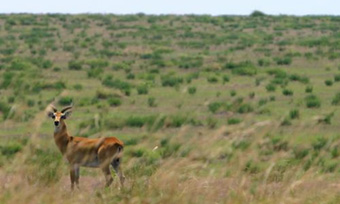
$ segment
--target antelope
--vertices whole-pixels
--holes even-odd
[[[87,167],[100,168],[104,174],[106,181],[106,187],[110,186],[113,180],[110,170],[110,166],[111,164],[119,178],[121,186],[123,186],[125,178],[121,170],[120,166],[123,148],[123,142],[115,137],[109,137],[92,139],[81,137],[76,137],[68,135],[67,127],[65,121],[71,114],[72,110],[72,105],[58,111],[54,106],[50,106],[53,111],[48,111],[48,116],[54,120],[54,139],[57,146],[63,156],[68,160],[70,167],[70,171],[71,189],[74,190],[74,183],[79,190],[79,171],[80,167]]]

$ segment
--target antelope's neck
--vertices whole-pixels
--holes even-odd
[[[54,138],[55,142],[62,154],[64,154],[66,151],[70,136],[68,134],[66,125],[64,121],[62,121],[64,120],[60,121],[60,125],[57,127],[55,127],[54,134]]]

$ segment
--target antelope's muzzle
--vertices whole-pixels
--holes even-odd
[[[54,121],[54,125],[57,126],[59,126],[59,121]]]

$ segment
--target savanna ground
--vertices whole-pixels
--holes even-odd
[[[266,16],[258,11],[249,16],[150,16],[142,14],[121,16],[111,15],[0,15],[0,203],[221,203],[340,203],[340,192],[340,113],[337,108],[340,103],[340,17],[324,16],[295,17],[289,16]],[[61,156],[53,140],[53,122],[46,117],[45,109],[52,102],[59,108],[68,105],[73,101],[74,112],[67,122],[70,135],[90,137],[116,136],[125,142],[125,150],[122,166],[127,179],[125,188],[120,188],[116,177],[112,187],[104,188],[104,178],[98,169],[81,168],[80,189],[70,193],[69,173],[67,162]]]

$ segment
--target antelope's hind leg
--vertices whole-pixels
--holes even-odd
[[[120,166],[121,160],[121,158],[115,158],[112,162],[111,164],[113,168],[118,176],[120,180],[121,185],[122,187],[124,186],[125,176],[124,176]]]
[[[106,185],[104,186],[108,187],[110,186],[113,181],[113,180],[110,170],[109,165],[107,165],[101,168],[106,180]]]

